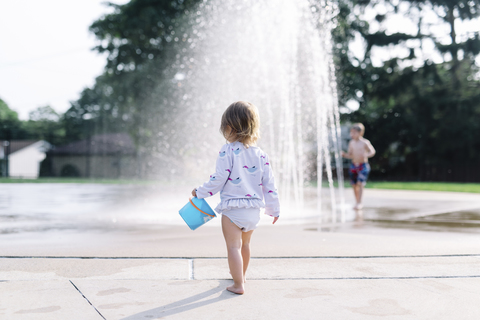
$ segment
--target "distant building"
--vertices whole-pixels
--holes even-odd
[[[113,178],[131,178],[136,176],[136,150],[133,141],[129,135],[124,133],[117,133],[115,134],[105,134],[95,135],[87,139],[54,148],[48,152],[48,157],[51,175],[55,176],[72,177]]]
[[[38,141],[27,141],[29,140],[19,141],[14,140],[12,141],[0,141],[0,160],[1,165],[0,167],[1,175],[16,178],[38,178],[40,169],[40,163],[46,158],[46,152],[50,149],[51,145],[47,142],[42,140]]]

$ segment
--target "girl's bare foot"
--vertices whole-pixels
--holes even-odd
[[[245,289],[244,291],[243,285],[242,287],[235,287],[235,285],[233,285],[226,288],[226,290],[231,292],[237,294],[241,295],[244,294]]]

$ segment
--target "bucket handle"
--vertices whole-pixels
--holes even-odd
[[[216,217],[213,215],[209,214],[205,212],[200,209],[193,203],[192,198],[189,198],[190,203],[199,211],[206,215],[210,216],[211,217]]]

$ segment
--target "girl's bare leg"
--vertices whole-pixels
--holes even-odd
[[[227,290],[237,294],[244,294],[243,267],[243,260],[241,252],[242,244],[242,232],[227,216],[222,216],[222,230],[226,243],[228,256],[228,260],[230,271],[234,282],[233,286],[227,287]]]
[[[251,254],[250,249],[250,240],[254,230],[252,230],[248,232],[242,232],[242,244],[241,253],[243,260],[243,281],[246,282],[246,273],[249,263]]]

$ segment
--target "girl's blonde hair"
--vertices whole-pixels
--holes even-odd
[[[249,102],[242,101],[238,101],[231,104],[225,111],[222,117],[220,130],[226,140],[234,141],[238,141],[244,144],[247,148],[250,146],[255,144],[260,137],[260,120],[257,108],[255,105]],[[230,131],[227,129],[230,128]]]

